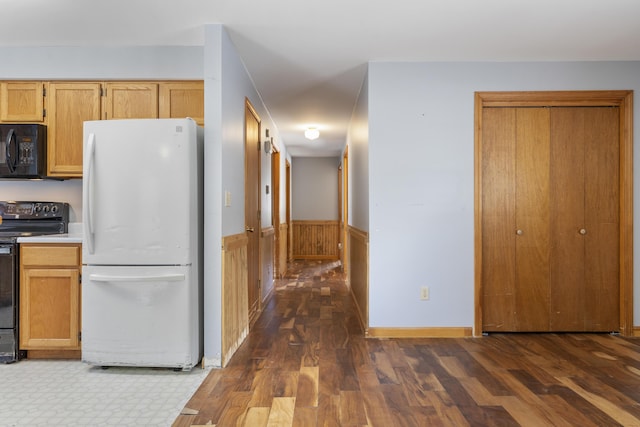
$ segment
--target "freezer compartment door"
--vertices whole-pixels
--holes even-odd
[[[199,303],[200,293],[196,274],[192,274],[190,267],[132,267],[128,266],[106,267],[84,266],[83,270],[82,301],[82,360],[89,364],[103,366],[133,366],[178,368],[189,370],[198,363],[202,355],[201,335],[202,331]]]

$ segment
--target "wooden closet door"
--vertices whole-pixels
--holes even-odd
[[[493,332],[516,330],[515,283],[516,267],[515,200],[516,164],[515,160],[516,108],[483,108],[482,181],[483,185],[482,196],[482,210],[483,214],[482,229],[482,248],[483,266],[482,273],[483,293],[482,314],[483,330]]]
[[[516,237],[516,268],[515,285],[516,307],[516,327],[518,331],[549,331],[550,290],[549,283],[549,221],[550,217],[549,204],[550,178],[549,169],[550,159],[549,108],[518,108],[516,112],[516,186],[515,191],[516,205],[516,230],[513,231]]]
[[[482,153],[483,211],[483,331],[619,331],[619,112],[617,107],[537,107],[533,108],[484,108],[483,113],[483,149]]]
[[[587,296],[585,290],[585,236],[579,232],[586,227],[585,220],[585,116],[583,108],[553,108],[551,118],[551,131],[553,142],[551,150],[551,176],[554,184],[551,188],[551,236],[552,240],[550,262],[551,286],[551,330],[562,331],[577,331],[584,330],[584,315]]]
[[[551,331],[614,331],[619,329],[619,236],[619,151],[618,108],[608,107],[553,108],[551,123],[552,147],[552,218],[551,287]]]
[[[548,264],[549,248],[549,111],[545,108],[484,108],[483,113],[483,162],[482,179],[483,239],[482,243],[483,265],[483,330],[488,331],[545,331],[549,329],[549,268]]]
[[[585,108],[585,125],[587,129],[585,145],[585,168],[587,172],[585,178],[585,260],[585,285],[587,292],[585,330],[611,332],[620,330],[620,204],[620,149],[619,108],[615,107]]]

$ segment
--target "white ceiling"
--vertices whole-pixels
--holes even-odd
[[[203,45],[204,24],[224,23],[241,55],[291,155],[338,155],[344,145],[348,122],[369,61],[513,61],[640,60],[640,0],[631,0],[298,0],[1,0],[0,46],[90,46]],[[312,143],[303,139],[303,128],[311,123],[320,129],[321,137]]]

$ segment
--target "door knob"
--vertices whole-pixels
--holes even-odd
[[[579,230],[579,233],[582,235],[588,234],[587,233],[586,229],[583,228]]]
[[[517,236],[518,235],[523,235],[523,230],[519,229],[516,231]]]
[[[253,233],[255,231],[253,227],[246,227],[246,231],[248,232],[252,232]]]

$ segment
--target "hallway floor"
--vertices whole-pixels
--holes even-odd
[[[294,264],[287,278],[277,281],[275,294],[245,341],[226,368],[211,371],[174,423],[174,427],[202,425],[233,426],[409,426],[640,426],[640,339],[597,334],[494,334],[480,338],[402,339],[365,339],[355,315],[355,308],[337,263],[308,262]]]

